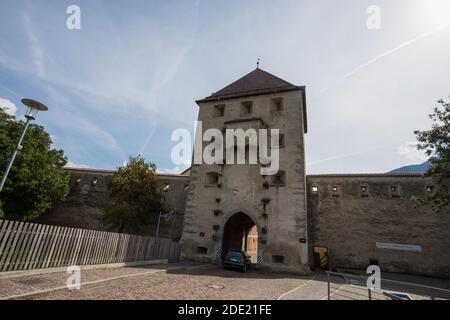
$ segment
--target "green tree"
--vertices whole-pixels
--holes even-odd
[[[119,167],[112,177],[110,187],[111,196],[114,200],[115,204],[103,208],[103,213],[101,217],[101,221],[112,229],[118,230],[119,233],[125,232],[139,232],[142,226],[148,224],[153,221],[162,208],[163,196],[162,192],[158,186],[156,178],[156,167],[153,163],[148,163],[140,156],[135,157],[130,157],[126,165]]]
[[[0,193],[0,216],[10,219],[29,221],[34,220],[47,211],[56,201],[63,200],[69,192],[69,184],[70,174],[62,169],[67,162],[63,150],[51,149],[52,141],[49,135],[42,126],[32,124],[28,129],[22,143],[23,149],[19,151],[7,179],[3,189]],[[3,175],[24,126],[24,122],[16,120],[14,116],[9,115],[0,107],[0,175]]]
[[[437,190],[424,200],[423,203],[432,204],[434,209],[438,212],[450,208],[450,123],[450,102],[446,102],[442,99],[438,101],[438,106],[434,108],[434,112],[429,115],[433,122],[431,129],[423,131],[416,131],[414,132],[417,137],[419,150],[423,150],[428,157],[431,163],[431,167],[425,172],[424,176],[433,178],[437,185]]]

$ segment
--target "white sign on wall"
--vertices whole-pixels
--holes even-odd
[[[376,247],[380,249],[387,249],[404,251],[417,252],[422,252],[422,248],[420,245],[402,244],[392,243],[376,242]]]

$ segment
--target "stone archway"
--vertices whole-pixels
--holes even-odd
[[[253,263],[257,263],[258,253],[258,228],[254,220],[250,216],[243,212],[237,212],[228,218],[225,224],[223,233],[221,250],[222,254],[221,258],[223,259],[226,254],[229,250],[244,250],[250,255]]]

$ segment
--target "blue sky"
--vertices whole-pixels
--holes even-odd
[[[430,127],[427,115],[431,112],[436,100],[450,95],[450,1],[404,0],[369,1],[360,0],[230,1],[123,1],[45,1],[1,0],[0,7],[0,104],[17,106],[17,115],[23,114],[20,98],[29,97],[44,101],[51,109],[36,120],[52,135],[56,147],[64,149],[71,164],[99,168],[113,168],[121,164],[131,155],[141,154],[148,160],[156,163],[161,171],[177,171],[169,156],[174,143],[170,141],[170,133],[177,128],[187,128],[192,131],[198,109],[194,100],[207,96],[254,69],[257,58],[261,58],[261,68],[297,85],[306,85],[309,131],[306,137],[307,173],[384,172],[403,165],[422,162],[424,156],[414,150],[414,130]],[[66,8],[74,3],[81,8],[81,30],[66,29]],[[369,30],[365,24],[369,16],[366,12],[369,5],[377,5],[381,11],[381,30]]]

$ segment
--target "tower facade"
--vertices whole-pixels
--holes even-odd
[[[307,130],[305,95],[305,88],[294,85],[258,68],[235,82],[206,98],[196,101],[199,107],[198,119],[201,123],[196,138],[196,149],[200,144],[204,147],[210,143],[199,139],[208,129],[217,129],[224,133],[230,130],[241,129],[245,131],[252,129],[270,134],[278,129],[279,133],[278,146],[269,143],[269,148],[276,148],[279,155],[278,169],[272,174],[262,174],[261,167],[268,166],[258,158],[257,163],[250,163],[248,155],[250,139],[245,142],[245,164],[231,164],[226,161],[227,154],[233,152],[224,146],[224,163],[208,164],[204,161],[192,164],[191,179],[186,206],[182,239],[182,258],[219,264],[229,249],[246,250],[252,257],[252,261],[260,267],[280,271],[304,273],[309,272],[308,259],[307,216],[306,210],[304,136]],[[259,138],[257,148],[261,147]]]

